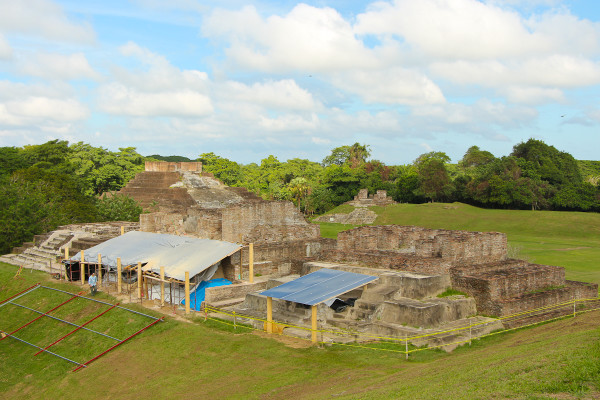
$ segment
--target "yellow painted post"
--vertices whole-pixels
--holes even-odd
[[[238,277],[240,281],[241,280],[241,276],[243,267],[243,246],[239,251],[240,258],[239,265],[239,273]]]
[[[311,323],[312,327],[311,336],[312,343],[316,344],[317,342],[317,305],[313,305],[312,308],[312,314]]]
[[[85,255],[84,250],[81,250],[80,272],[81,282],[82,285],[86,284],[85,283],[85,272],[84,268],[85,260]]]
[[[185,313],[188,314],[190,313],[190,288],[189,271],[185,271]]]
[[[138,294],[138,298],[141,299],[142,299],[142,277],[141,262],[138,262],[137,267],[137,278]]]
[[[102,258],[100,252],[98,255],[98,259],[97,278],[98,279],[97,284],[98,288],[101,288],[102,286]]]
[[[254,260],[254,256],[253,243],[250,243],[249,246],[249,282],[252,283],[253,283],[254,271],[254,264],[253,266]]]
[[[64,247],[64,252],[65,260],[69,260],[69,249],[68,247]],[[65,266],[64,271],[65,280],[69,280],[68,277],[67,273],[67,269]]]
[[[272,297],[267,297],[267,323],[266,330],[267,328],[267,333],[272,333],[273,329],[272,322],[273,318],[272,313]]]
[[[124,233],[124,226],[121,226],[121,235],[125,234]]]
[[[164,266],[161,266],[160,269],[160,275],[161,283],[160,281],[161,297],[161,307],[165,306],[164,305],[165,290],[164,281],[165,275],[164,270]]]
[[[122,269],[121,261],[121,257],[117,258],[117,293],[120,294],[121,292],[122,283],[121,278],[121,267]]]

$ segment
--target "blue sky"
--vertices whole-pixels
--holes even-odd
[[[21,146],[56,139],[88,143],[113,150],[133,145],[141,154],[184,155],[192,158],[209,151],[242,163],[257,162],[271,154],[282,160],[298,157],[320,162],[332,148],[357,142],[370,145],[372,157],[388,164],[408,164],[427,151],[444,151],[456,162],[474,144],[499,156],[510,154],[513,145],[534,137],[582,159],[598,160],[600,112],[600,5],[590,0],[457,0],[327,1],[155,0],[107,1],[0,0],[0,146]]]

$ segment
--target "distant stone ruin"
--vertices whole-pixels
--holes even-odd
[[[358,207],[383,206],[396,203],[393,199],[387,196],[387,190],[379,190],[374,194],[368,195],[368,189],[361,189],[357,195],[355,196],[353,200],[345,203]]]

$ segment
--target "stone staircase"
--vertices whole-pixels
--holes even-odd
[[[57,230],[41,235],[36,235],[33,242],[15,248],[12,253],[0,256],[0,261],[10,264],[48,272],[58,272],[63,270],[61,261],[64,257],[64,248],[68,246],[70,255],[74,255],[79,251],[84,250],[117,236],[121,233],[121,226],[125,227],[125,232],[139,229],[139,223],[123,222],[109,222],[107,223],[81,224],[62,226]]]
[[[140,203],[145,210],[158,211],[181,211],[195,204],[194,200],[188,193],[186,188],[182,187],[171,187],[182,180],[182,175],[178,172],[159,172],[145,171],[138,174],[122,189],[117,193],[126,195],[131,197]]]
[[[15,265],[21,266],[32,269],[48,271],[55,270],[60,270],[60,260],[63,255],[62,247],[74,237],[72,233],[68,231],[59,230],[50,233],[48,237],[40,241],[34,241],[32,245],[24,249],[20,248],[14,249],[18,251],[22,249],[22,252],[9,254],[0,256],[0,261]],[[39,236],[35,239],[39,239]]]

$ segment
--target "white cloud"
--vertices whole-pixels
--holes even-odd
[[[136,116],[136,117],[171,116],[202,117],[213,113],[213,106],[208,91],[208,83],[206,73],[194,70],[180,70],[169,63],[165,58],[139,46],[134,43],[129,43],[120,49],[122,54],[141,62],[144,68],[135,68],[131,70],[116,67],[113,72],[115,81],[102,85],[98,91],[99,95],[98,102],[100,109],[110,114]]]
[[[270,81],[248,85],[238,82],[230,81],[219,87],[217,91],[220,97],[228,101],[242,102],[278,110],[295,110],[312,111],[322,107],[307,90],[300,88],[294,80],[287,79],[279,81]]]
[[[45,140],[48,136],[68,132],[73,132],[77,125],[89,117],[90,113],[88,108],[77,99],[67,86],[34,85],[0,81],[0,128],[5,128],[6,137],[13,137],[5,145],[12,145],[16,142],[23,142],[30,143],[41,138]],[[10,131],[21,133],[10,136],[8,132]]]
[[[331,80],[336,86],[360,95],[366,103],[399,104],[411,105],[444,103],[445,99],[441,90],[432,80],[419,71],[400,68],[392,68],[379,71],[372,71],[358,70],[350,72],[344,72],[334,76]]]
[[[60,6],[53,2],[48,0],[0,0],[0,29],[4,32],[13,32],[36,35],[47,39],[63,41],[74,43],[92,43],[95,39],[95,34],[92,28],[86,23],[79,24],[70,21]]]
[[[351,25],[333,8],[317,8],[304,4],[299,4],[284,17],[273,15],[264,20],[253,6],[248,6],[238,11],[216,10],[205,19],[202,30],[206,37],[221,37],[228,41],[226,53],[236,65],[267,72],[302,71],[307,72],[330,72],[372,66],[376,63],[360,40],[355,37]]]
[[[12,49],[11,47],[2,34],[0,34],[0,60],[6,60],[11,58],[12,56]]]
[[[190,90],[184,89],[156,92],[146,92],[137,90],[119,83],[112,83],[102,87],[99,92],[99,100],[101,109],[109,114],[150,117],[163,116],[204,116],[214,112],[210,100],[206,95]]]
[[[35,53],[34,55],[24,58],[18,62],[17,69],[20,73],[51,80],[64,80],[83,79],[87,78],[92,79],[98,79],[99,75],[89,64],[86,57],[83,53],[76,53],[67,55],[52,53]]]
[[[397,0],[391,3],[383,2],[374,3],[367,12],[358,16],[355,31],[360,34],[391,35],[399,35],[413,51],[421,52],[430,57],[454,59],[485,59],[537,52],[542,48],[548,48],[549,44],[537,35],[528,31],[518,13],[474,0],[418,0]]]

